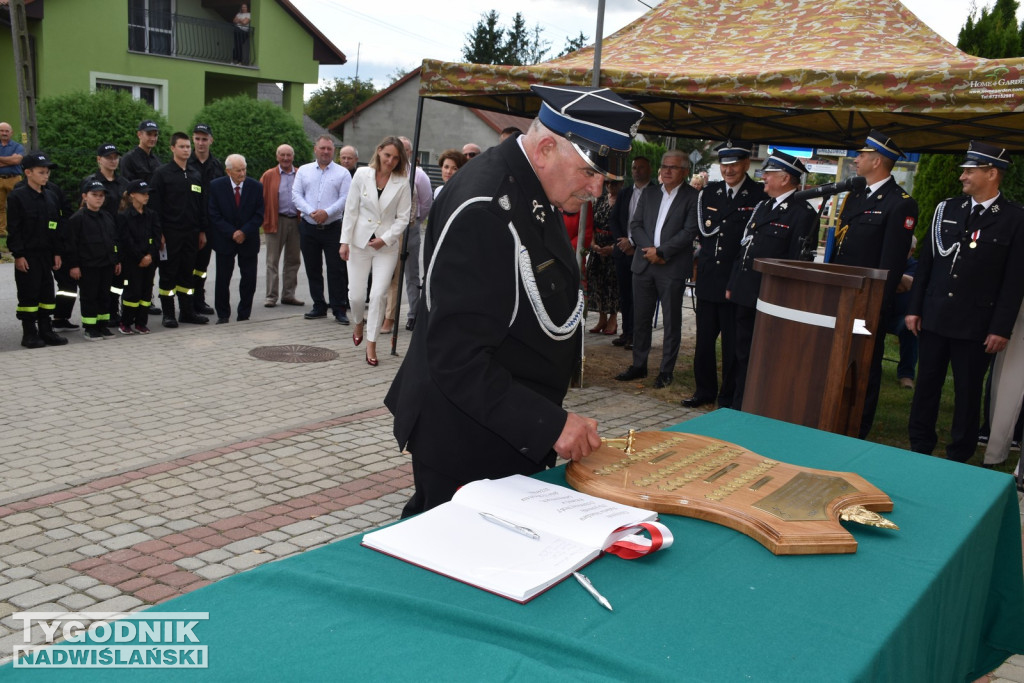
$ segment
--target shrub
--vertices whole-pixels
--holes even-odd
[[[217,100],[200,110],[193,120],[189,130],[198,122],[209,124],[213,132],[214,141],[211,152],[222,160],[230,154],[242,154],[246,159],[249,176],[259,178],[265,170],[276,164],[276,150],[279,145],[287,143],[295,149],[295,162],[297,166],[313,159],[312,145],[307,138],[301,125],[280,107],[270,102],[257,100],[241,95]]]
[[[97,171],[96,150],[102,143],[114,143],[123,154],[138,144],[137,129],[140,121],[150,119],[156,121],[161,130],[161,139],[169,139],[167,119],[143,101],[132,99],[128,93],[102,89],[93,93],[79,92],[40,99],[37,108],[40,148],[59,166],[51,175],[51,182],[55,182],[64,190],[72,204],[77,204],[81,179]],[[162,159],[167,160],[168,154],[158,152]]]

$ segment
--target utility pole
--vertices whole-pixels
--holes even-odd
[[[35,108],[35,95],[34,72],[25,7],[25,0],[9,0],[13,49],[17,80],[17,88],[22,128],[22,144],[31,150],[38,149],[38,131]]]

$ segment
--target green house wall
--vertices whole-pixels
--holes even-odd
[[[36,92],[38,98],[94,89],[97,77],[160,85],[163,96],[161,109],[176,130],[186,127],[200,108],[221,97],[243,94],[256,98],[258,84],[262,82],[284,83],[285,87],[284,107],[301,125],[303,84],[317,82],[319,64],[313,57],[313,37],[274,0],[254,0],[249,4],[253,15],[255,67],[244,67],[188,59],[128,52],[128,0],[45,0],[43,21],[28,20],[37,58]],[[17,93],[11,34],[0,30],[0,92]],[[220,21],[223,17],[202,7],[201,0],[177,0],[175,13]],[[8,121],[20,134],[21,122],[17,97],[1,97],[0,102],[0,120]]]

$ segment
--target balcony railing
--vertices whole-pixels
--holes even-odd
[[[229,22],[212,20],[165,12],[130,10],[128,27],[129,41],[129,50],[134,52],[249,66],[256,65],[255,42],[255,27],[249,27],[249,31],[242,31]]]

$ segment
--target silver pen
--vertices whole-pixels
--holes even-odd
[[[540,535],[527,527],[519,525],[486,512],[479,512],[480,516],[487,521],[527,537],[536,540],[540,540]]]
[[[573,572],[573,575],[586,591],[590,593],[599,603],[610,611],[614,611],[609,601],[600,593],[596,589],[588,578],[580,572]]]

